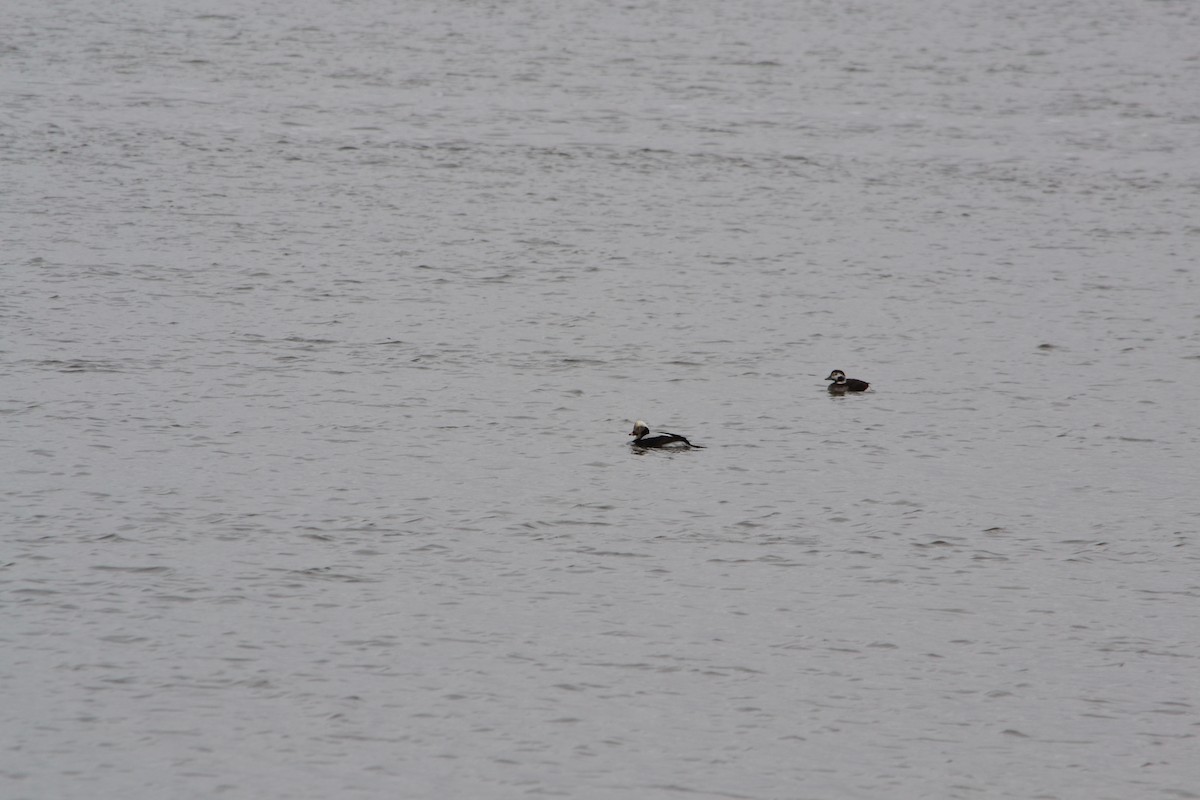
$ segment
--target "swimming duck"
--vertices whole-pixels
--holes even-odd
[[[641,420],[637,420],[632,431],[629,435],[636,437],[631,444],[636,447],[647,448],[657,448],[677,444],[690,448],[703,449],[703,446],[694,445],[684,436],[671,433],[664,433],[659,435],[647,437],[650,431],[646,423]]]
[[[861,392],[867,390],[870,384],[859,379],[847,378],[843,371],[835,369],[830,374],[825,380],[834,382],[828,387],[830,392],[839,393],[843,393],[847,391],[854,392]]]

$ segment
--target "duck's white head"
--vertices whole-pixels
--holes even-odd
[[[845,379],[845,374],[843,371],[835,369],[830,374],[825,380],[831,380],[837,382]]]
[[[637,420],[634,425],[632,432],[628,435],[640,438],[649,433],[649,429],[646,423],[642,420]]]

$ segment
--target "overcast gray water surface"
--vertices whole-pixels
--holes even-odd
[[[1200,5],[1180,0],[531,2],[90,2],[7,2],[0,34],[0,417],[0,599],[0,796],[7,798],[745,798],[754,799],[1200,798],[1199,412],[1200,404]],[[689,453],[634,452],[626,436],[636,418],[707,446]],[[865,395],[830,397],[822,380],[833,367],[873,383]]]

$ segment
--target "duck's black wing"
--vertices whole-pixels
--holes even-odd
[[[696,445],[693,444],[684,436],[667,432],[663,432],[665,437],[671,437],[668,441],[663,442],[664,444],[676,441],[682,442],[689,447],[696,449],[704,449],[704,446]]]
[[[704,446],[694,445],[685,437],[681,435],[665,432],[658,435],[642,438],[631,443],[634,447],[651,448],[659,448],[673,444],[680,443],[690,448],[703,449]]]

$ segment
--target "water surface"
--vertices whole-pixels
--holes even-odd
[[[1172,798],[1198,797],[1196,484],[1200,379],[1196,262],[1200,228],[1200,11],[1185,2],[831,2],[455,3],[66,3],[12,8],[0,37],[3,434],[0,574],[5,798],[311,797]],[[631,451],[625,436],[638,418],[707,446],[685,454]],[[830,397],[821,379],[834,367],[873,383],[863,396]]]

